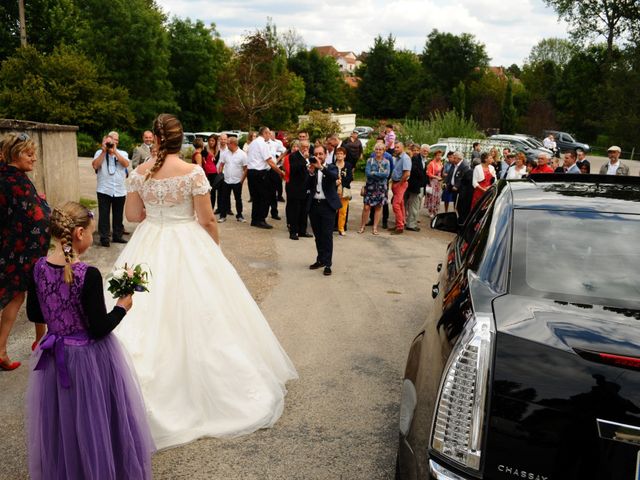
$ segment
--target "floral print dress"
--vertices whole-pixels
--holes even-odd
[[[38,195],[35,187],[28,177],[26,173],[11,165],[0,163],[0,309],[4,308],[17,294],[26,291],[33,266],[37,259],[47,254],[50,240],[49,224],[50,208],[46,201]]]

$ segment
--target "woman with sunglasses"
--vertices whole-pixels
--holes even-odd
[[[0,370],[10,371],[18,368],[22,363],[11,361],[6,350],[10,333],[24,299],[33,266],[37,259],[47,254],[50,239],[49,226],[50,209],[47,203],[37,192],[27,173],[33,170],[36,160],[36,144],[27,134],[9,133],[2,141],[2,159],[0,163],[0,343]],[[46,327],[42,324],[36,324],[36,342],[44,335]]]

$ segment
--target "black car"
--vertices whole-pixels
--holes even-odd
[[[397,479],[486,480],[638,480],[640,456],[640,230],[640,178],[587,175],[535,175],[523,181],[499,181],[484,194],[449,247],[432,293],[435,300],[425,325],[411,345],[403,381],[400,420],[400,437],[396,475]],[[451,213],[437,215],[432,226],[445,230],[456,227]]]

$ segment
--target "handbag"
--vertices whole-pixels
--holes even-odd
[[[425,187],[425,193],[428,195],[432,195],[433,193],[433,187],[429,185]]]
[[[364,185],[363,185],[360,190],[360,194],[363,198],[364,197],[366,193],[366,189]]]
[[[352,193],[350,188],[344,187],[343,186],[341,193],[341,198],[350,199],[348,200],[352,199]]]

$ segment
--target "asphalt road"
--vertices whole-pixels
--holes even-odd
[[[276,334],[298,370],[301,379],[289,383],[284,414],[274,428],[231,440],[203,439],[184,446],[157,453],[153,458],[154,478],[160,479],[393,479],[401,381],[405,361],[410,343],[431,306],[430,289],[450,235],[425,228],[428,223],[423,211],[421,232],[392,236],[385,232],[378,236],[356,233],[362,202],[358,196],[353,200],[348,236],[335,238],[333,276],[323,277],[321,270],[311,271],[307,268],[315,259],[314,239],[288,240],[284,221],[271,221],[277,227],[268,232],[235,222],[232,217],[220,226],[222,247],[260,305]],[[10,340],[9,351],[12,358],[26,363],[15,372],[0,372],[0,480],[27,479],[23,401],[29,369],[27,365],[33,330],[22,311]],[[106,274],[123,246],[114,244],[110,248],[92,247],[85,257],[86,261],[97,266]],[[81,160],[82,197],[95,197],[95,181],[87,160]],[[245,202],[247,217],[251,205]]]

